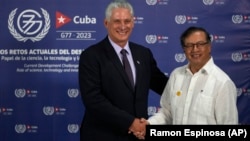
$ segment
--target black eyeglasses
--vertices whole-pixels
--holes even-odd
[[[184,49],[192,49],[196,46],[198,48],[202,48],[206,46],[209,42],[208,41],[206,42],[202,42],[192,43],[188,43],[184,45]]]

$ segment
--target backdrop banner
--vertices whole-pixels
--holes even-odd
[[[74,141],[79,140],[79,130],[84,112],[85,108],[82,102],[78,84],[78,65],[80,53],[90,45],[96,43],[104,38],[107,33],[104,26],[105,8],[110,1],[98,0],[0,0],[0,79],[0,141]],[[189,26],[201,26],[208,30],[212,39],[212,55],[216,64],[227,73],[237,86],[238,98],[239,124],[250,124],[250,4],[250,0],[136,0],[130,1],[135,11],[135,26],[130,40],[140,44],[151,49],[160,69],[168,76],[174,68],[184,65],[187,61],[180,44],[179,38],[181,33]],[[159,96],[150,90],[148,110],[149,117],[159,109]]]

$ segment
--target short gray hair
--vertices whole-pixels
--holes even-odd
[[[134,16],[134,12],[133,8],[131,4],[125,0],[113,0],[107,7],[105,12],[105,16],[108,21],[109,21],[112,13],[113,9],[118,8],[125,8],[129,10],[132,16]]]

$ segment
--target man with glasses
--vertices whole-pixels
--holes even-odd
[[[173,71],[162,95],[160,102],[161,108],[158,113],[148,119],[148,124],[198,124],[202,125],[209,124],[238,124],[238,113],[236,104],[237,98],[236,86],[226,73],[215,64],[211,55],[211,40],[208,32],[204,28],[198,27],[190,27],[181,35],[180,39],[183,50],[189,62],[187,65],[177,68]]]

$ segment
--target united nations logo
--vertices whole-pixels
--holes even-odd
[[[26,94],[26,90],[24,89],[16,89],[15,92],[15,96],[18,98],[23,98]]]
[[[243,20],[243,16],[241,15],[233,15],[232,18],[233,23],[238,24],[242,22]]]
[[[215,37],[211,34],[209,35],[210,37],[210,41],[213,42],[214,38]]]
[[[157,2],[157,0],[146,0],[146,3],[149,5],[155,5]]]
[[[186,16],[184,15],[176,15],[175,18],[176,23],[179,24],[184,24],[186,21]]]
[[[79,94],[79,90],[77,89],[68,89],[68,96],[72,98],[76,98]]]
[[[203,3],[206,5],[212,5],[214,2],[214,0],[203,0]]]
[[[156,43],[157,39],[157,36],[155,35],[146,35],[146,39],[145,37],[147,43],[149,44],[153,44]]]
[[[148,114],[149,116],[153,115],[157,112],[157,108],[152,106],[149,106],[148,109]]]
[[[53,115],[55,110],[54,111],[54,107],[50,106],[46,106],[48,107],[43,107],[43,113],[48,116],[51,115]]]
[[[9,14],[8,25],[9,30],[13,37],[20,41],[26,42],[27,40],[31,40],[32,42],[39,41],[45,37],[48,32],[50,28],[50,20],[49,15],[47,11],[41,8],[41,9],[43,16],[41,14],[34,10],[30,9],[24,10],[24,11],[20,13],[16,19],[16,25],[18,29],[18,32],[16,29],[14,25],[14,20],[17,10],[17,8],[16,8]],[[44,17],[44,22],[42,18]]]
[[[232,53],[232,55],[231,56],[233,61],[236,62],[240,62],[243,58],[242,53]]]
[[[68,127],[68,131],[71,133],[77,133],[79,130],[79,125],[75,124],[69,124]]]
[[[24,133],[26,130],[26,126],[23,124],[19,124],[15,125],[15,131],[18,133]]]
[[[178,53],[180,54],[175,54],[175,60],[178,62],[184,62],[186,59],[186,57],[184,53]]]
[[[242,92],[242,89],[241,88],[237,88],[237,95],[238,97],[241,96]]]

